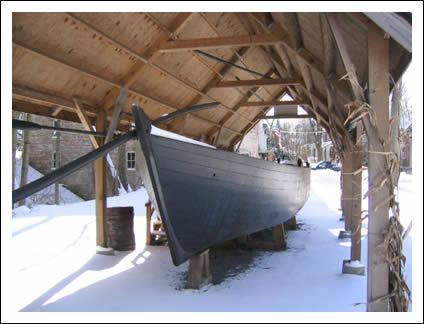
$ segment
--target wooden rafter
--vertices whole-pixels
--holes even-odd
[[[216,145],[220,137],[221,133],[222,130],[225,124],[231,119],[232,115],[227,113],[219,122],[220,126],[217,129],[213,128],[207,133],[208,138],[213,136],[213,134],[217,133],[213,144]],[[244,95],[233,108],[233,110],[237,110],[241,108],[244,103],[248,102],[249,99],[254,96],[254,95],[259,88],[260,87],[256,87],[251,89],[252,91],[249,92]],[[271,70],[266,73],[267,76],[272,74],[272,70]],[[253,126],[253,123],[249,124]]]
[[[300,101],[288,101],[270,100],[272,101],[258,102],[246,102],[240,105],[242,107],[263,107],[267,106],[278,107],[283,107],[297,105],[308,105],[308,102]]]
[[[213,144],[216,145],[220,136],[222,130],[224,126],[228,121],[232,115],[227,113],[219,122],[221,126],[217,128],[211,128],[207,134],[208,138],[212,138],[216,132],[215,138]],[[256,87],[250,90],[245,94],[242,97],[238,102],[231,110],[236,111],[240,109],[242,103],[246,102],[253,96],[257,97],[259,100],[264,101],[257,93],[260,87]],[[215,33],[217,36],[221,36],[219,32],[215,26],[209,22],[205,15],[201,14],[202,18]],[[234,58],[239,60],[246,68],[248,68],[247,63],[243,61],[243,56],[238,53],[240,52],[233,50],[235,56]],[[272,98],[272,96],[269,91],[265,88],[263,88],[268,95]],[[270,70],[265,74],[271,76],[273,70]],[[247,72],[254,78],[257,76],[251,73]],[[254,124],[252,121],[249,123],[253,128]],[[248,32],[252,31],[249,28]],[[248,19],[246,23],[249,23]],[[246,17],[245,15],[241,17]]]
[[[223,69],[224,73],[222,73],[214,67],[209,65],[201,55],[195,51],[191,51],[191,53],[195,59],[209,70],[215,74],[220,80],[223,80],[225,76],[229,76],[228,75],[229,70]],[[178,35],[169,30],[167,27],[162,25],[154,16],[149,13],[143,13],[150,17],[156,24],[159,28],[169,35],[170,38],[174,39],[178,39]],[[245,47],[238,51],[233,52],[241,54],[237,54],[240,61],[242,61],[242,57],[247,54],[250,49]],[[241,94],[245,94],[241,90],[237,88],[232,88]],[[206,91],[206,87],[201,90],[205,92],[210,90],[210,86]],[[193,100],[192,104],[196,104],[198,100]],[[203,13],[198,14],[203,18],[205,18]],[[235,61],[230,60],[230,62],[235,63]],[[214,26],[208,24],[212,27]],[[237,61],[237,56],[236,59]]]
[[[311,53],[303,47],[296,50],[292,44],[289,34],[275,19],[273,23],[268,26],[263,23],[257,16],[257,14],[253,13],[249,13],[249,17],[250,17],[260,24],[264,30],[279,36],[283,41],[283,45],[285,49],[296,57],[298,57],[303,63],[307,65],[316,73],[325,79],[323,68],[323,64],[320,59]],[[335,74],[331,76],[330,81],[336,89],[338,94],[344,98],[347,102],[351,100],[351,96],[347,93],[345,88],[341,86],[340,82],[336,82],[342,77]],[[272,13],[273,17],[276,13]]]
[[[364,101],[364,96],[362,88],[356,72],[355,67],[348,51],[346,43],[340,29],[336,14],[329,13],[327,15],[330,26],[336,42],[347,72],[348,79],[355,97],[360,100]]]
[[[301,62],[309,68],[314,68],[318,74],[320,74],[323,78],[322,63],[308,52],[302,47],[297,50],[294,50],[290,38],[289,33],[275,21],[268,26],[255,14],[249,12],[249,16],[260,25],[265,32],[274,33],[278,33],[284,41],[284,45],[275,45],[273,47],[285,66],[289,73],[289,77],[292,77],[296,79],[303,79],[304,75],[300,76],[291,63],[286,51],[291,51],[298,60],[299,58]],[[311,87],[308,88],[306,84],[296,85],[298,95],[300,91],[307,95],[311,100],[315,100],[317,102],[311,102],[319,105],[319,108],[315,106],[315,109],[309,112],[312,113],[320,120],[325,127],[329,128],[328,117],[328,106],[327,101],[315,88]],[[335,85],[334,80],[335,76],[333,74],[329,82],[339,90],[340,86],[339,84]],[[337,126],[339,131],[343,131],[343,122],[338,121]]]
[[[302,48],[303,46],[303,41],[299,24],[298,20],[297,13],[293,12],[286,12],[281,14],[284,16],[285,25],[287,26],[289,32],[289,36],[293,47],[296,51]]]
[[[220,101],[215,98],[209,95],[205,92],[198,88],[190,82],[179,77],[162,67],[151,61],[154,55],[158,55],[159,51],[157,49],[154,51],[150,60],[138,53],[121,44],[122,49],[123,48],[142,62],[151,66],[159,71],[165,75],[171,78],[178,83],[196,92],[200,95],[213,101]],[[90,24],[86,22],[79,18],[74,17],[73,19],[78,19],[79,23],[84,24],[86,28],[88,28],[97,33],[101,34],[105,38],[115,43],[120,44],[115,40],[111,37],[107,35]],[[131,77],[127,78],[123,83],[127,86],[135,80],[134,75],[136,70],[138,74],[139,67],[133,68],[133,72],[130,72]],[[231,108],[227,106],[221,102],[221,106],[225,109],[231,112]],[[242,114],[236,113],[242,118],[250,121],[250,119]],[[163,43],[161,38],[159,43]],[[114,94],[113,98],[117,98]]]
[[[12,96],[13,100],[17,100],[25,102],[33,103],[39,105],[49,107],[54,107],[56,112],[60,107],[62,111],[68,111],[74,113],[76,113],[75,105],[73,101],[68,99],[45,93],[28,88],[17,85],[13,85],[12,90]],[[82,100],[78,100],[79,102],[84,104],[86,114],[91,117],[94,117],[99,108],[92,104]],[[127,113],[122,113],[121,123],[128,124],[131,122],[131,115]]]
[[[283,114],[279,114],[270,116],[266,116],[261,119],[305,119],[314,118],[312,115],[308,114],[300,114],[302,115],[296,114],[290,114],[287,113]]]
[[[158,49],[173,35],[179,33],[186,25],[192,16],[192,13],[179,13],[172,23],[170,27],[171,31],[170,35],[168,35],[161,33],[157,39],[153,43],[143,54],[142,59],[141,56],[137,62],[125,76],[122,81],[123,85],[128,87],[132,85],[138,78],[142,73],[147,62],[154,62],[159,56]],[[119,94],[118,90],[114,88],[104,99],[104,105],[107,109],[114,102]],[[112,38],[107,38],[116,46],[122,47]],[[73,16],[74,19],[78,19],[82,23],[86,23],[74,15]],[[89,27],[92,28],[91,24]]]
[[[51,56],[41,52],[38,50],[32,49],[21,44],[13,41],[13,44],[42,57],[50,60],[67,67],[75,71],[85,75],[92,78],[102,81],[112,86],[120,88],[122,87],[117,82],[110,80],[96,74],[80,68],[65,62],[59,59],[51,57]],[[138,91],[133,90],[128,88],[128,92],[139,97],[141,97],[153,102],[171,111],[179,110],[170,104],[169,104],[154,98]],[[199,116],[192,113],[191,115],[196,119],[215,126],[220,125],[217,123]],[[238,131],[228,128],[227,129],[235,133],[239,133]]]
[[[300,84],[300,80],[286,79],[254,79],[252,80],[246,80],[226,81],[222,81],[215,85],[215,88],[221,88],[244,87],[265,86],[272,85],[284,85],[282,86],[291,85],[295,85]]]
[[[331,34],[330,25],[329,27],[328,21],[324,13],[320,13],[321,31],[323,39],[324,61],[324,65],[323,70],[327,80],[329,80],[330,76],[334,73],[335,62],[336,58],[336,49]],[[347,117],[343,115],[341,107],[336,105],[336,102],[333,87],[328,81],[326,81],[328,112],[329,121],[332,132],[335,127],[336,122],[335,120],[336,116],[342,121]],[[351,135],[347,131],[345,127],[342,127],[343,133],[331,134],[334,141],[338,142],[338,146],[341,147],[340,141],[345,142],[347,150],[351,150],[353,145]],[[342,158],[344,153],[339,149],[339,154]],[[343,137],[340,140],[339,137]]]
[[[184,51],[200,50],[235,47],[255,46],[264,45],[277,44],[282,42],[279,38],[271,34],[263,34],[261,35],[250,35],[236,36],[222,37],[210,38],[190,39],[170,41],[166,42],[160,49],[160,52],[167,53],[171,52]]]

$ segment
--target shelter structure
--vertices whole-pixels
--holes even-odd
[[[89,135],[93,146],[97,148],[110,141],[116,131],[127,132],[132,126],[131,104],[142,106],[151,120],[187,107],[209,103],[214,104],[213,108],[194,112],[160,124],[162,128],[212,144],[224,150],[234,150],[242,138],[273,107],[279,107],[279,118],[294,118],[293,105],[299,105],[327,131],[342,162],[342,201],[346,229],[352,233],[351,260],[360,260],[362,145],[362,136],[368,136],[369,186],[365,191],[369,198],[368,283],[368,311],[401,310],[404,300],[401,278],[397,279],[399,292],[389,289],[389,274],[399,274],[400,264],[387,261],[393,253],[400,258],[401,245],[391,250],[398,212],[391,175],[400,158],[393,153],[389,135],[389,90],[406,69],[412,58],[411,33],[412,15],[408,13],[230,13],[226,12],[190,13],[135,13],[13,13],[13,110],[83,123],[85,130],[106,133],[105,139]],[[105,179],[105,160],[99,157],[95,165],[97,244],[104,247]],[[279,100],[286,94],[292,97],[291,101]],[[393,210],[393,217],[389,219],[389,209]]]

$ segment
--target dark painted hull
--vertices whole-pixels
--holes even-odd
[[[139,137],[143,155],[138,159],[142,174],[144,184],[155,207],[159,211],[167,233],[172,258],[175,265],[179,265],[194,255],[218,243],[262,230],[283,223],[295,215],[305,203],[309,195],[310,179],[310,172],[309,168],[278,164],[206,147],[157,136],[151,135],[147,127]]]

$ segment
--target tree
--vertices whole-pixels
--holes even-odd
[[[392,174],[392,179],[394,184],[397,185],[399,177],[400,171],[400,161],[401,157],[400,144],[400,137],[401,129],[406,129],[412,122],[412,109],[407,95],[406,88],[401,78],[397,82],[394,86],[392,91],[391,106],[390,140],[391,150],[395,155],[398,162],[399,163],[395,163],[395,167]]]
[[[322,129],[315,120],[311,119],[308,119],[311,133],[310,133],[313,139],[314,144],[317,151],[317,160],[319,161],[323,160],[322,143]]]

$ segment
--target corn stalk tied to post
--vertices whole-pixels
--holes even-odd
[[[346,105],[349,112],[344,125],[350,128],[354,128],[358,122],[362,121],[368,134],[377,134],[379,142],[381,143],[381,150],[367,150],[368,154],[377,154],[385,157],[383,169],[379,172],[384,172],[381,182],[373,184],[363,198],[364,199],[388,185],[389,191],[388,197],[374,208],[374,212],[387,203],[392,211],[388,224],[381,234],[383,235],[383,242],[377,246],[376,257],[382,257],[389,265],[389,293],[385,296],[378,298],[378,301],[384,300],[389,300],[390,311],[401,312],[407,311],[411,298],[411,293],[405,281],[403,274],[406,258],[402,252],[403,246],[403,241],[410,227],[405,231],[399,220],[400,213],[399,204],[396,200],[395,190],[398,184],[393,181],[393,174],[396,170],[399,164],[399,158],[397,154],[387,149],[390,143],[385,143],[378,135],[378,130],[375,121],[375,112],[368,103],[359,101],[354,101]],[[358,227],[352,230],[355,232],[360,230],[362,221],[367,217],[364,217]],[[368,118],[369,122],[364,122],[364,118]]]

